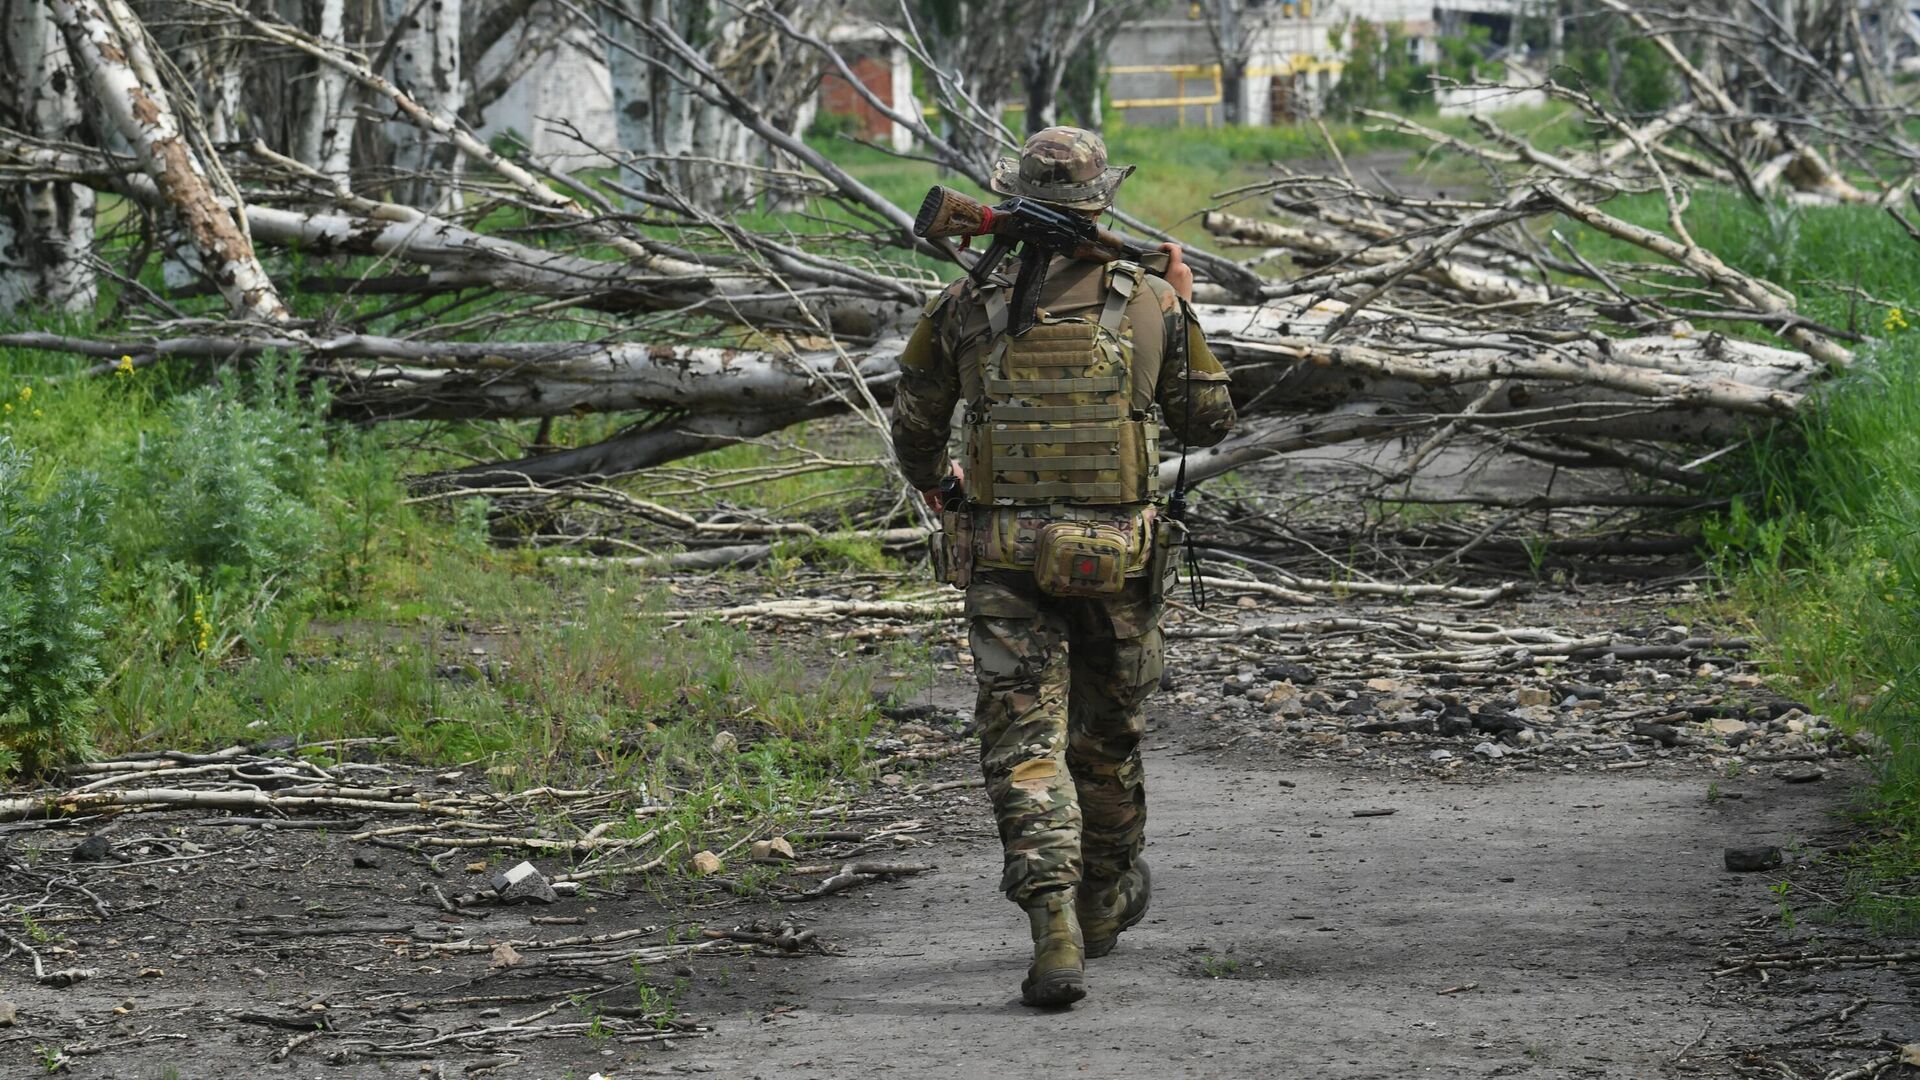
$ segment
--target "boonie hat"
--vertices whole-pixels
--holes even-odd
[[[990,179],[991,189],[1000,194],[1030,198],[1072,209],[1097,210],[1111,206],[1114,192],[1135,166],[1109,166],[1104,141],[1094,132],[1072,127],[1057,126],[1046,128],[1028,137],[1018,158],[1004,156],[996,164]]]

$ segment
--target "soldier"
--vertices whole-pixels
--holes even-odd
[[[984,772],[1004,847],[1003,891],[1028,913],[1035,953],[1021,992],[1029,1006],[1065,1006],[1085,996],[1084,957],[1102,957],[1146,911],[1151,880],[1141,852],[1145,819],[1144,777],[1138,746],[1145,726],[1142,704],[1161,679],[1164,646],[1158,624],[1181,527],[1159,511],[1157,442],[1161,417],[1188,447],[1217,444],[1235,423],[1226,373],[1208,348],[1191,308],[1192,275],[1177,245],[1167,243],[1164,279],[1131,262],[1097,263],[1055,258],[1038,300],[1036,324],[1017,337],[1007,332],[1014,267],[983,287],[963,278],[933,298],[903,353],[891,431],[903,475],[944,515],[950,564],[963,587],[979,687],[976,709]],[[1132,167],[1109,167],[1102,139],[1086,130],[1054,126],[1029,137],[1019,158],[999,161],[991,182],[995,190],[1099,217]],[[949,427],[956,403],[967,402],[965,468],[948,456]],[[942,507],[941,485],[951,474],[967,489],[965,507]]]

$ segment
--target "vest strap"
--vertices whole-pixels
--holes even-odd
[[[1126,308],[1139,285],[1138,270],[1125,264],[1110,264],[1108,292],[1099,322],[1100,326],[1112,334],[1118,336]]]
[[[1110,470],[1115,468],[1115,457],[1111,453],[1103,454],[1048,456],[1035,457],[1014,455],[998,451],[993,454],[992,463],[997,471],[1003,469],[1015,471],[1043,469],[1051,471],[1063,471]]]
[[[983,303],[988,318],[990,334],[997,339],[1005,336],[1010,320],[1010,306],[1004,289],[996,287],[982,289]]]

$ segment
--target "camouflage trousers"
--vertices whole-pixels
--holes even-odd
[[[1148,603],[1145,580],[1130,580],[1125,593],[1111,599],[1058,598],[1039,593],[1030,572],[985,570],[977,573],[965,596],[979,687],[976,715],[982,741],[982,767],[1004,848],[1003,891],[1018,904],[1047,889],[1083,884],[1097,889],[1124,876],[1141,851],[1146,816],[1145,785],[1138,745],[1145,729],[1143,702],[1158,685],[1164,663],[1158,604]]]

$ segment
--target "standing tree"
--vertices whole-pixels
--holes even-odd
[[[702,72],[747,95],[773,124],[790,135],[799,134],[802,107],[816,89],[819,58],[775,28],[777,23],[804,30],[825,30],[840,16],[842,4],[778,0],[738,3],[710,0],[600,0],[599,21],[609,71],[621,155],[643,181],[638,187],[662,186],[707,209],[735,206],[761,190],[765,169],[778,161],[710,88],[717,83]]]
[[[315,61],[311,63],[298,118],[293,148],[297,159],[338,183],[345,183],[349,179],[354,119],[348,96],[348,80],[346,74],[329,65]],[[346,42],[346,0],[310,0],[311,31],[322,41],[338,46]]]
[[[96,131],[110,132],[132,148],[172,227],[226,302],[230,317],[241,322],[283,323],[290,314],[256,255],[252,241],[220,197],[220,189],[235,190],[203,132],[195,132],[191,112],[183,123],[166,88],[145,26],[124,0],[48,0],[76,73],[82,76]]]
[[[394,83],[429,112],[448,120],[459,116],[466,91],[461,62],[461,0],[384,0],[388,26],[394,41],[392,68]],[[424,208],[445,209],[459,204],[457,180],[461,159],[445,143],[411,123],[397,119],[387,125],[397,177],[396,192],[401,201]]]
[[[1026,127],[1029,134],[1059,123],[1058,103],[1070,63],[1086,49],[1101,55],[1112,38],[1125,24],[1159,5],[1160,0],[1072,0],[1066,3],[1044,2],[1027,6],[1026,18],[1016,24],[1025,43],[1019,70],[1026,98]]]
[[[89,252],[94,230],[95,198],[92,188],[59,180],[40,180],[0,187],[0,312],[9,312],[35,299],[57,308],[84,310],[93,305],[97,289]],[[13,74],[0,83],[0,125],[43,140],[83,142],[83,121],[75,73],[45,0],[0,0],[0,70]]]
[[[1208,26],[1220,71],[1223,119],[1228,127],[1244,124],[1243,107],[1245,99],[1244,85],[1251,54],[1253,24],[1244,18],[1245,0],[1212,0],[1212,11]]]

